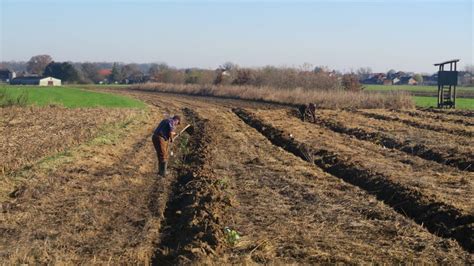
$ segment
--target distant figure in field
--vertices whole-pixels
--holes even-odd
[[[307,104],[300,105],[298,108],[301,115],[302,121],[305,122],[307,118],[309,118],[311,122],[316,123],[316,114],[315,116],[316,109],[316,105],[313,103],[308,103],[310,104],[305,105]]]

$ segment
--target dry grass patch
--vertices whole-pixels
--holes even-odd
[[[146,112],[137,116],[130,122],[103,134],[96,138],[70,150],[67,155],[33,165],[30,170],[22,172],[25,176],[24,182],[0,204],[0,261],[9,264],[115,264],[119,263],[132,264],[149,264],[154,248],[160,225],[160,218],[148,208],[148,204],[152,204],[150,191],[156,181],[155,156],[150,156],[154,151],[149,139],[154,123],[159,117],[157,113]]]
[[[241,86],[234,86],[226,85],[222,86],[202,85],[181,85],[158,83],[149,83],[132,86],[132,89],[139,90],[176,93],[203,96],[209,96],[261,101],[288,104],[305,104],[311,102],[316,104],[320,108],[338,109],[343,108],[363,108],[367,109],[380,108],[391,108],[395,109],[406,108],[413,108],[414,104],[409,94],[404,92],[377,93],[369,92],[356,92],[340,90],[312,90],[299,88],[293,89],[280,89],[269,87]]]
[[[105,125],[116,123],[125,120],[129,119],[141,111],[129,109],[108,109],[102,108],[74,109],[70,109],[59,107],[10,107],[8,108],[0,108],[0,133],[2,137],[0,141],[0,148],[4,154],[0,159],[1,168],[0,173],[7,174],[12,171],[18,170],[31,164],[43,157],[62,151],[66,148],[79,144],[93,137],[101,131]]]

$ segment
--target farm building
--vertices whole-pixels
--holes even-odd
[[[29,85],[48,86],[61,86],[61,81],[62,80],[51,77],[20,77],[12,79],[10,83],[10,84],[15,85]]]
[[[413,77],[407,76],[405,77],[401,77],[400,80],[400,84],[405,85],[417,85],[418,83]]]
[[[5,82],[7,83],[9,82],[16,77],[16,73],[7,69],[0,69],[0,84],[1,82]]]

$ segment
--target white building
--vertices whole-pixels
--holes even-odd
[[[61,86],[61,81],[62,80],[51,77],[20,77],[12,79],[10,83],[10,84],[15,85],[29,85],[48,86]]]
[[[61,86],[61,81],[62,80],[51,77],[45,77],[41,78],[38,85],[41,86]]]

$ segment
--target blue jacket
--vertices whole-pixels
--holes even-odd
[[[173,119],[172,118],[168,118],[161,121],[156,129],[155,128],[154,135],[162,136],[165,140],[169,140],[172,131],[174,131],[175,127],[175,123]]]

